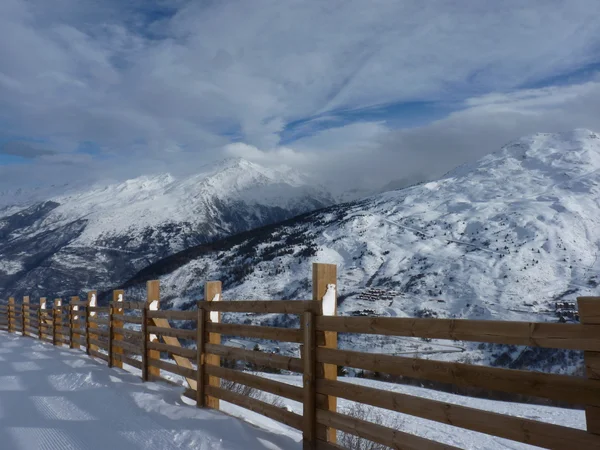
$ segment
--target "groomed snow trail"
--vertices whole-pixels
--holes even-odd
[[[4,450],[160,450],[183,449],[216,450],[277,450],[300,449],[300,444],[289,436],[266,431],[217,411],[199,409],[184,402],[181,397],[182,389],[162,383],[143,383],[138,376],[120,369],[111,369],[89,357],[83,351],[56,347],[34,339],[0,332],[0,448]]]

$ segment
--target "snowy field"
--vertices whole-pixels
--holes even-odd
[[[162,383],[143,383],[138,376],[119,369],[109,369],[104,362],[100,363],[88,357],[82,351],[60,348],[32,339],[0,332],[0,450],[160,450],[183,449],[214,450],[275,450],[300,449],[299,438],[274,432],[277,428],[264,424],[270,431],[263,430],[219,412],[210,410],[201,410],[192,405],[186,405],[181,397],[182,389]]]
[[[0,332],[0,448],[8,450],[71,450],[168,449],[291,450],[300,449],[301,433],[286,426],[236,406],[222,402],[222,408],[227,414],[211,410],[200,410],[188,399],[182,397],[183,388],[164,383],[142,383],[137,369],[109,369],[103,361],[96,361],[81,351],[55,347],[33,339]],[[360,411],[365,419],[465,449],[513,450],[538,448],[507,440],[372,407],[364,407]],[[585,429],[585,416],[583,411],[469,398],[416,387],[391,384],[377,381],[356,378],[344,380],[378,388],[576,428]],[[301,414],[303,409],[299,403],[266,394],[260,398],[264,401],[277,402],[282,406]],[[262,374],[279,381],[301,386],[301,376]],[[341,413],[353,413],[353,403],[339,398],[338,407]],[[230,416],[242,417],[244,422]]]

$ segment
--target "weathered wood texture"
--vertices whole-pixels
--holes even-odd
[[[144,307],[153,310],[160,310],[160,285],[158,280],[151,280],[147,282],[147,301]],[[149,350],[147,355],[148,359],[153,359],[157,360],[160,359],[160,352],[155,350]],[[160,368],[153,366],[149,367],[148,374],[152,376],[160,377]],[[158,336],[151,336],[150,341],[158,342]],[[155,322],[157,319],[152,319],[152,324],[161,327]]]
[[[337,266],[332,264],[327,264],[313,263],[312,274],[313,303],[317,303],[321,304],[326,293],[329,285],[335,285],[337,291]],[[332,396],[327,396],[317,395],[317,404],[319,408],[333,412],[337,412],[337,399]],[[334,427],[318,427],[317,432],[317,438],[332,443],[337,443],[336,431]],[[320,364],[319,371],[324,372],[324,378],[330,380],[337,380],[337,366],[332,363]],[[325,342],[318,348],[337,349],[337,332],[333,331],[325,331],[324,336]],[[337,312],[337,298],[334,304],[334,316]],[[322,310],[317,312],[317,316],[322,316]]]
[[[122,368],[122,361],[116,358],[117,355],[122,355],[123,351],[122,347],[119,347],[115,344],[124,340],[123,334],[117,332],[116,329],[123,328],[124,324],[123,321],[118,318],[123,315],[124,290],[113,290],[113,300],[111,303],[113,310],[113,319],[111,325],[113,335],[112,344],[113,345],[112,352],[112,359],[111,364],[113,367]]]
[[[600,297],[581,297],[577,299],[581,323],[590,327],[595,331],[596,340],[600,342]],[[586,375],[590,382],[595,383],[599,391],[600,389],[600,351],[584,351],[584,359],[586,370]],[[585,410],[587,427],[588,432],[596,435],[600,435],[600,405],[587,405]]]
[[[203,307],[207,307],[207,312],[212,307],[222,304],[222,285],[220,281],[210,281],[205,283],[204,294],[204,302],[198,302]],[[207,376],[207,384],[204,391],[208,394],[205,400],[205,405],[210,408],[219,409],[219,398],[210,395],[209,387],[219,388],[220,384],[220,379],[214,376]],[[220,346],[221,342],[221,335],[217,333],[210,333],[207,329],[208,335],[205,346],[208,353],[209,351],[209,346]],[[205,365],[221,366],[221,355],[213,353],[205,355]],[[217,323],[221,322],[221,312],[216,310],[208,313],[205,322],[206,327],[211,323]]]
[[[426,380],[452,384],[459,386],[467,386],[487,389],[489,390],[522,394],[582,405],[586,404],[600,406],[600,390],[597,382],[578,377],[526,371],[445,362],[379,354],[322,348],[317,348],[317,361],[331,363],[339,365]]]
[[[322,331],[329,330],[340,332],[364,334],[379,334],[383,335],[468,341],[550,348],[600,351],[600,342],[597,337],[597,332],[592,325],[548,323],[447,319],[392,318],[382,317],[318,317],[317,322],[317,329]]]
[[[600,438],[584,431],[571,428],[482,410],[435,400],[377,389],[346,382],[326,380],[317,380],[317,391],[321,393],[426,419],[520,442],[541,447],[569,450],[573,448],[573,443],[577,442],[587,448],[600,448]]]

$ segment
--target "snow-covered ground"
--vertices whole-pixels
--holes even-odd
[[[194,405],[187,405],[181,397],[182,389],[163,383],[143,383],[138,376],[121,369],[109,369],[106,365],[89,358],[82,351],[60,348],[32,339],[0,332],[0,448],[4,450],[160,450],[183,449],[214,450],[275,450],[300,449],[299,437],[283,434],[283,427],[266,423],[261,429],[217,411],[197,409]]]
[[[211,410],[200,410],[189,400],[182,396],[183,388],[163,383],[142,383],[137,370],[132,368],[125,370],[107,368],[104,362],[94,360],[78,350],[60,348],[32,339],[0,332],[0,448],[10,450],[148,449],[253,450],[301,449],[301,435],[297,431],[257,414],[224,402],[220,404],[225,414]],[[353,378],[345,381],[476,408],[585,430],[585,416],[583,411],[469,398],[416,387],[391,384],[372,380]],[[527,445],[377,408],[365,407],[360,410],[365,419],[441,442],[467,449],[512,450],[537,448]],[[298,403],[266,394],[260,399],[270,402],[278,400],[282,406],[301,414],[302,406]],[[261,374],[282,382],[301,385],[301,377]],[[337,407],[342,414],[356,412],[351,402],[339,398]],[[245,422],[230,417],[241,417]]]

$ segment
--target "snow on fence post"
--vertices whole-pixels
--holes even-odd
[[[204,296],[204,301],[208,302],[215,301],[221,301],[222,291],[222,285],[221,281],[209,281],[205,283]],[[221,358],[219,355],[205,355],[205,364],[220,366],[221,364]],[[205,405],[210,408],[219,409],[219,399],[213,397],[207,396],[205,400]],[[213,323],[220,323],[221,319],[221,313],[216,311],[211,311],[206,319]],[[208,333],[208,343],[213,344],[221,344],[221,335],[218,333],[212,333]],[[209,386],[220,387],[220,379],[213,376],[208,376],[208,379],[204,378]]]
[[[600,340],[600,297],[579,297],[577,300],[581,324],[596,325],[597,330],[594,334],[596,339]],[[586,375],[588,379],[600,381],[600,352],[585,351],[584,356]],[[586,406],[585,408],[587,427],[589,433],[600,435],[600,407],[594,406]]]
[[[197,352],[196,362],[197,366],[196,391],[196,406],[199,408],[206,406],[205,395],[205,385],[206,381],[205,364],[205,360],[206,356],[205,352],[206,336],[206,312],[199,301],[197,307],[197,334],[196,338]]]
[[[75,349],[80,349],[79,338],[80,340],[80,332],[75,332],[75,325],[79,330],[80,326],[79,315],[75,313],[77,313],[79,309],[79,306],[74,304],[80,301],[79,296],[72,296],[70,301],[69,308],[69,330],[70,348]]]
[[[97,305],[97,292],[94,290],[87,293],[86,323],[86,348],[89,355],[90,350],[98,352],[99,349],[98,346],[90,344],[90,339],[98,340],[98,335],[94,334],[91,330],[97,328],[98,324],[92,320],[97,318],[97,311],[90,311],[90,308],[95,308]]]
[[[27,336],[27,328],[30,324],[29,317],[28,318],[30,308],[29,307],[30,296],[24,296],[22,302],[21,315],[22,313],[22,336]]]
[[[8,319],[8,332],[10,333],[14,331],[13,322],[17,321],[16,320],[14,312],[14,298],[10,297],[8,301],[7,309]]]
[[[159,310],[160,304],[160,284],[159,280],[151,280],[147,282],[147,308],[150,310],[155,311]],[[160,369],[149,365],[148,372],[149,377],[160,377]],[[156,350],[148,350],[148,355],[147,359],[149,360],[153,359],[158,360],[160,359],[160,351]],[[142,336],[143,339],[148,339],[152,342],[159,342],[158,336],[151,334],[149,337]]]
[[[333,264],[313,263],[312,272],[313,296],[313,300],[322,302],[322,315],[335,316],[337,312],[337,299],[336,295],[337,273],[337,266]],[[326,396],[318,393],[316,400],[318,408],[335,412],[337,411],[337,398],[332,396]],[[317,438],[323,441],[335,444],[337,441],[336,430],[320,425],[317,428]],[[328,380],[337,380],[337,366],[333,364],[326,364],[320,363],[322,370],[317,369],[316,374],[322,373],[324,378]],[[337,348],[337,332],[324,331],[324,344],[320,347],[331,348]]]
[[[113,346],[113,341],[123,341],[124,337],[122,334],[113,332],[112,338],[109,335],[110,343],[110,347],[112,351],[111,367],[123,368],[123,362],[114,358],[114,355],[123,355],[123,349],[119,346]],[[124,299],[124,290],[113,290],[113,302],[123,303]],[[115,320],[111,315],[111,320],[110,327],[112,331],[115,328],[123,328],[124,324],[122,320]],[[121,305],[115,306],[113,304],[112,314],[123,315],[124,311]]]
[[[52,333],[53,345],[57,346],[57,332],[59,327],[63,328],[62,327],[62,301],[60,298],[56,298],[54,301],[52,317],[53,324],[52,329]]]
[[[46,324],[45,319],[47,301],[45,297],[41,297],[39,301],[38,318],[38,339],[41,340],[43,339],[43,332],[44,328],[43,324]]]

